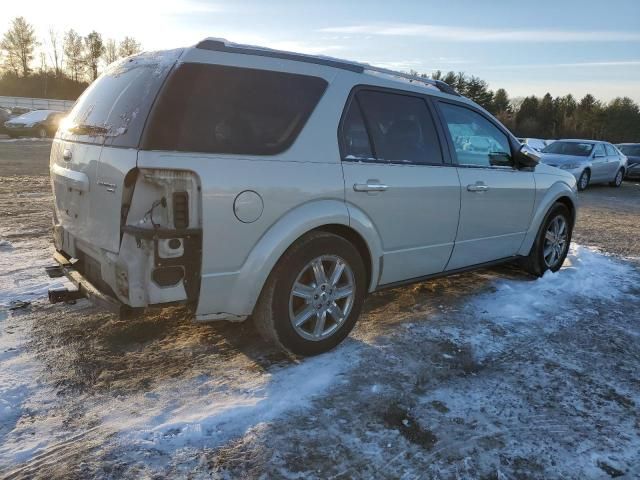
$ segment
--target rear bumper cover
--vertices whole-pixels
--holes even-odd
[[[61,252],[56,251],[53,258],[60,267],[64,275],[78,290],[80,296],[86,298],[92,303],[111,312],[116,314],[121,318],[125,318],[130,316],[138,310],[130,307],[124,304],[117,299],[109,295],[102,292],[79,272],[74,267],[74,263]]]

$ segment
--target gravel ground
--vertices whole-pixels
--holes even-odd
[[[594,187],[580,194],[581,206],[574,238],[576,244],[563,271],[535,281],[509,266],[460,275],[372,295],[351,338],[332,353],[311,359],[290,359],[264,345],[249,324],[193,324],[180,308],[122,322],[80,300],[76,305],[48,305],[43,296],[51,282],[42,276],[41,267],[50,264],[50,198],[47,168],[49,141],[0,141],[0,477],[15,478],[444,478],[638,478],[640,474],[640,275],[636,263],[640,255],[640,184],[626,182],[622,188]],[[15,298],[32,302],[24,309],[11,310]]]

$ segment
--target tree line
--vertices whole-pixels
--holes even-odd
[[[23,17],[16,17],[10,22],[8,30],[0,38],[0,95],[72,99],[76,99],[89,84],[98,77],[101,69],[120,58],[135,54],[142,50],[141,44],[134,37],[126,36],[119,43],[114,39],[103,39],[102,35],[95,30],[84,36],[72,29],[62,33],[51,28],[46,39],[38,40],[34,27]]]
[[[506,90],[501,87],[495,91],[490,90],[487,82],[475,76],[468,76],[463,73],[437,71],[430,75],[413,73],[420,76],[441,80],[449,84],[461,94],[471,99],[493,114],[506,126],[519,137],[550,139],[569,138],[582,138],[604,140],[616,143],[623,142],[640,142],[640,107],[630,97],[619,97],[609,102],[598,101],[592,94],[586,94],[580,101],[570,94],[554,97],[548,93],[541,98],[534,95],[523,98],[510,98]]]
[[[72,29],[60,34],[53,29],[49,30],[47,39],[43,42],[38,41],[33,27],[22,16],[13,19],[0,41],[0,95],[70,99],[76,99],[92,80],[97,78],[102,68],[120,58],[141,52],[141,45],[132,37],[127,36],[119,42],[113,39],[104,39],[100,33],[93,31],[84,37]],[[412,71],[413,75],[442,80],[495,115],[513,132],[520,137],[533,137],[546,139],[567,138],[586,138],[607,140],[613,142],[635,141],[640,143],[640,107],[629,97],[617,98],[607,103],[598,100],[589,93],[579,100],[570,95],[553,97],[548,93],[542,97],[510,98],[506,90],[502,88],[492,91],[485,80],[462,73],[437,71],[429,75]],[[43,46],[37,57],[35,48]]]

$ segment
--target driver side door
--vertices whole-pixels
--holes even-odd
[[[604,146],[600,143],[597,143],[594,148],[592,155],[592,165],[591,182],[602,182],[608,180],[608,162]]]

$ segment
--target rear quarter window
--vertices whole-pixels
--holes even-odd
[[[296,139],[327,87],[327,82],[322,78],[297,74],[217,65],[187,63],[181,65],[172,73],[159,97],[144,135],[142,148],[149,150],[164,150],[194,152],[261,155],[273,155],[286,150]]]

